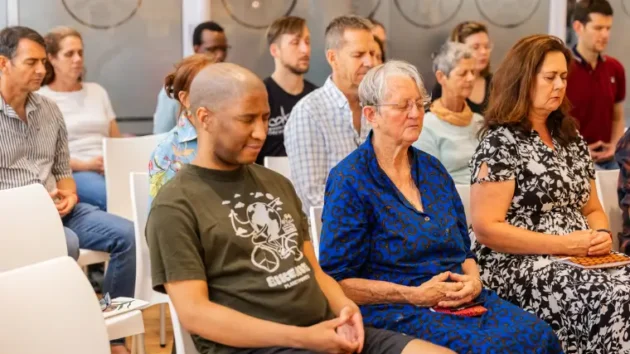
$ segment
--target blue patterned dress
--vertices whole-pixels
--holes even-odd
[[[450,176],[437,159],[414,148],[409,148],[412,164],[412,176],[421,194],[424,212],[419,212],[408,202],[378,165],[370,138],[332,170],[327,180],[320,250],[320,261],[324,270],[338,281],[350,278],[358,278],[385,281],[407,286],[419,286],[437,274],[448,271],[462,274],[462,264],[467,258],[475,258],[470,248],[463,206]],[[483,290],[480,297],[489,311],[481,317],[467,318],[431,312],[429,309],[407,304],[381,304],[360,306],[366,326],[389,329],[445,346],[460,353],[562,353],[561,346],[551,328],[535,316],[501,299],[493,291]]]

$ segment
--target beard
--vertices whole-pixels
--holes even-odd
[[[309,69],[310,65],[308,65],[304,68],[299,67],[294,65],[289,65],[291,64],[284,63],[285,68],[286,68],[291,72],[296,75],[302,75],[307,73]]]

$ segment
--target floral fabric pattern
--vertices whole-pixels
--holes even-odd
[[[484,285],[497,292],[499,296],[537,315],[551,325],[561,341],[566,353],[630,353],[630,267],[586,270],[555,261],[551,256],[501,254],[479,243],[474,246]],[[489,132],[481,142],[471,161],[472,184],[515,180],[513,199],[506,215],[506,223],[531,231],[553,235],[565,235],[575,231],[589,228],[587,220],[581,211],[591,195],[590,181],[595,178],[595,171],[585,142],[582,138],[566,146],[561,146],[557,140],[553,140],[553,149],[544,144],[537,132],[524,133],[511,128],[501,127]],[[482,179],[477,177],[484,163],[488,168],[488,175]]]

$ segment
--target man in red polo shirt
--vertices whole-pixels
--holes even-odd
[[[624,120],[623,107],[625,96],[625,77],[624,68],[618,60],[603,54],[609,41],[613,18],[613,11],[611,5],[605,0],[581,0],[575,7],[573,27],[578,38],[578,43],[573,49],[575,60],[571,66],[568,78],[567,95],[573,107],[571,114],[579,121],[580,131],[589,145],[590,152],[597,169],[615,169],[620,168],[613,158],[617,143],[624,133]]]

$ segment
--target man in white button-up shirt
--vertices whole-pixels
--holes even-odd
[[[323,86],[302,99],[293,109],[285,129],[285,145],[291,168],[291,179],[303,204],[303,209],[307,214],[310,207],[323,205],[324,189],[329,171],[339,162],[358,147],[366,139],[370,128],[362,115],[358,95],[358,87],[365,74],[374,64],[373,36],[371,32],[371,24],[366,19],[355,16],[342,16],[333,20],[326,29],[326,57],[332,69],[332,73]]]

